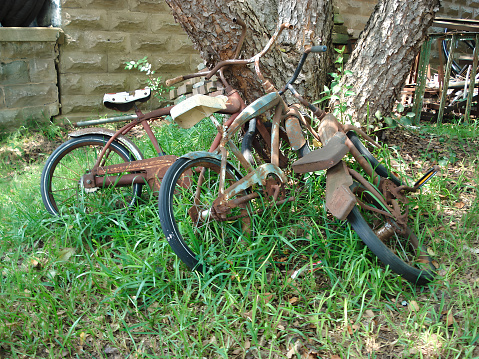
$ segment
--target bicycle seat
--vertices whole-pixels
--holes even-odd
[[[109,93],[104,95],[103,99],[103,103],[107,108],[119,111],[124,112],[131,110],[134,106],[136,102],[145,102],[149,100],[151,96],[151,89],[147,87],[146,88],[133,91],[134,92],[127,92]]]
[[[212,97],[204,95],[198,94],[190,97],[176,105],[172,108],[170,113],[175,122],[182,128],[190,128],[203,119],[216,112],[226,109],[226,103],[229,97],[223,96]]]

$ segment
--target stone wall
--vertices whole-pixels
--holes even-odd
[[[154,0],[62,0],[62,28],[65,34],[65,44],[61,46],[59,71],[61,100],[62,105],[61,114],[67,117],[96,116],[107,111],[102,105],[103,94],[107,92],[132,91],[145,85],[146,75],[135,70],[124,70],[126,61],[137,60],[147,56],[153,70],[164,79],[195,71],[198,64],[202,61],[179,24],[176,24],[168,6],[164,1]],[[150,108],[159,106],[152,101]]]
[[[61,30],[53,28],[0,28],[0,130],[8,130],[19,127],[26,120],[31,119],[48,121],[53,116],[58,115],[60,106],[57,85],[57,77],[56,64],[58,56],[58,50],[57,41],[61,34]]]

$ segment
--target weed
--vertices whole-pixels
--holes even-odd
[[[322,171],[299,178],[304,186],[292,185],[295,200],[264,211],[258,220],[257,239],[225,257],[225,270],[213,274],[197,275],[187,270],[172,252],[163,236],[157,214],[157,202],[153,195],[129,212],[117,210],[93,216],[78,212],[72,217],[52,218],[44,209],[38,191],[38,184],[43,158],[29,164],[29,170],[11,175],[0,187],[0,357],[99,357],[114,356],[147,358],[168,357],[251,357],[272,358],[301,356],[320,357],[365,357],[378,358],[387,356],[472,358],[478,356],[479,326],[477,315],[479,285],[477,269],[478,217],[477,187],[479,183],[477,160],[459,160],[430,181],[419,196],[411,198],[411,207],[416,231],[430,235],[430,249],[441,262],[438,280],[424,288],[415,288],[378,262],[347,224],[330,218],[323,204],[325,177]],[[204,121],[186,132],[174,126],[159,126],[154,129],[169,153],[179,154],[206,147],[216,130]],[[388,168],[401,153],[398,172],[406,171],[414,181],[414,162],[404,160],[404,150],[391,146],[379,152]],[[472,147],[474,139],[467,132],[433,127],[423,131],[423,135],[443,136],[447,146],[456,135]],[[31,135],[30,129],[2,141],[2,147],[20,144]],[[148,143],[138,139],[141,150],[149,151]]]

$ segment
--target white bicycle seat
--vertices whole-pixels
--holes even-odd
[[[198,94],[197,94],[181,102],[173,107],[170,112],[171,116],[178,125],[183,128],[190,128],[203,119],[216,112],[226,109],[226,103],[229,97],[223,96],[218,96],[214,97]]]
[[[133,91],[134,92],[127,92],[109,93],[104,95],[103,101],[104,105],[108,108],[117,110],[122,111],[128,111],[133,108],[135,102],[146,102],[151,96],[151,89],[147,87],[146,88]]]

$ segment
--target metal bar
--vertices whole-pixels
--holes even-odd
[[[415,118],[414,123],[417,124],[419,123],[420,119],[424,96],[426,86],[427,78],[427,65],[428,67],[432,40],[428,38],[421,47],[421,51],[419,65],[417,80],[417,86],[416,90],[414,94],[414,108]]]
[[[79,122],[75,123],[74,126],[78,127],[82,127],[86,126],[103,124],[105,123],[109,123],[125,121],[133,120],[138,118],[136,114],[131,114],[133,115],[128,115],[113,117],[102,119],[91,120]]]
[[[280,137],[279,133],[280,131],[280,121],[282,117],[283,105],[281,101],[276,107],[275,113],[273,117],[273,121],[271,133],[271,163],[276,166],[279,166],[279,157],[280,147],[279,149]]]
[[[161,146],[158,142],[148,122],[149,121],[142,121],[142,125],[149,138],[155,149],[159,157],[165,154]]]
[[[446,65],[446,69],[444,77],[444,81],[441,93],[440,107],[438,112],[437,119],[437,123],[441,123],[444,114],[444,110],[446,102],[447,94],[451,72],[452,63],[456,46],[455,44],[457,39],[457,34],[453,34],[451,40],[448,60]]]
[[[464,117],[466,122],[469,122],[470,118],[470,114],[473,94],[474,93],[475,83],[475,79],[477,70],[478,60],[478,56],[477,49],[479,45],[479,34],[476,34],[475,41],[476,46],[475,47],[473,53],[473,63],[471,71],[470,80],[467,99],[465,117]]]

